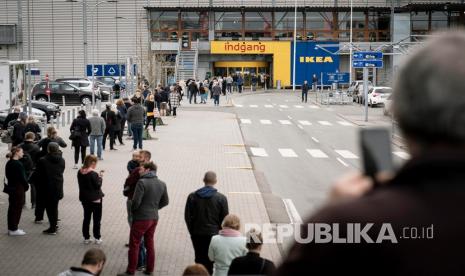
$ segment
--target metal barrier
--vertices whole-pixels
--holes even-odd
[[[317,98],[322,105],[341,104],[339,105],[346,104],[352,104],[352,97],[348,95],[347,94],[346,92],[339,90],[333,91],[335,90],[325,90],[321,91],[317,91]]]

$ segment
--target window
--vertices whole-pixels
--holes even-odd
[[[411,15],[411,24],[412,34],[426,34],[429,30],[429,16],[428,12],[412,12]]]
[[[209,20],[208,13],[207,11],[204,11],[200,12],[182,12],[181,15],[182,28],[185,30],[208,30],[208,24]]]
[[[275,19],[274,28],[277,30],[293,30],[294,28],[294,12],[275,12]],[[299,30],[303,29],[303,16],[302,12],[298,12],[297,15],[297,29]]]
[[[307,31],[314,30],[332,30],[333,20],[333,14],[330,12],[308,12],[306,15],[306,27]]]
[[[271,32],[272,26],[272,13],[270,12],[246,12],[245,15],[245,29],[248,30],[262,30],[266,32]]]
[[[363,12],[353,12],[352,15],[352,28],[355,29],[361,30],[365,29],[366,23],[365,24],[366,18],[366,14]],[[341,12],[338,17],[339,21],[339,29],[342,30],[350,30],[350,12],[344,12],[346,13]]]
[[[448,27],[448,16],[447,12],[439,11],[431,11],[431,31],[443,29]]]
[[[152,12],[151,15],[151,29],[160,30],[177,30],[178,28],[178,12],[176,11],[164,11],[162,12]]]
[[[241,30],[242,28],[242,16],[241,12],[216,12],[215,15],[215,30]]]

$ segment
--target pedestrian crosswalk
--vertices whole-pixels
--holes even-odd
[[[325,126],[332,126],[333,124],[327,121],[318,121],[319,124]]]
[[[291,125],[295,124],[301,128],[301,126],[311,126],[314,124],[308,120],[301,120],[297,119],[293,121],[294,118],[290,116],[287,116],[288,119],[284,119],[275,121],[275,123],[279,124],[280,125]],[[258,123],[262,125],[272,125],[274,124],[273,120],[268,119],[264,119],[254,120],[245,118],[241,118],[239,122],[243,125],[250,125],[256,123]],[[352,123],[344,121],[331,122],[327,121],[317,121],[313,123],[316,123],[317,125],[326,126],[331,126],[338,125],[346,127],[355,126]]]
[[[263,107],[266,108],[271,109],[276,107],[282,109],[291,109],[291,108],[303,110],[307,108],[312,109],[318,109],[321,107],[320,106],[312,104],[308,105],[302,105],[294,104],[296,105],[282,104],[278,104],[280,105],[274,104],[263,104],[265,105],[251,104],[247,105],[239,104],[234,103],[234,107],[239,108],[259,108]]]
[[[294,150],[287,148],[283,148],[285,149],[278,149],[278,150],[282,157],[298,157],[298,156],[294,151]]]
[[[271,125],[272,123],[272,121],[270,120],[260,120],[260,123],[266,125]]]

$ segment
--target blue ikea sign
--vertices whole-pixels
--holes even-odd
[[[321,73],[325,75],[336,72],[339,68],[339,55],[333,54],[339,50],[339,44],[336,42],[308,42],[302,41],[296,43],[296,85],[301,85],[306,79],[310,85],[311,84],[313,75],[316,75],[320,84]],[[291,55],[291,79],[293,79],[293,54],[294,48],[292,44]]]

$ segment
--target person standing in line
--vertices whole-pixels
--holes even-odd
[[[221,89],[220,85],[216,82],[214,82],[212,90],[212,94],[214,99],[214,104],[215,106],[219,106],[219,101],[221,93]]]
[[[154,92],[154,98],[157,110],[160,111],[161,107],[162,98],[161,97],[162,88],[160,86],[156,88]]]
[[[313,91],[316,91],[318,82],[318,78],[316,74],[313,74],[312,79],[312,87]]]
[[[309,88],[307,81],[308,80],[305,80],[302,86],[302,102],[308,103],[307,102],[307,100]]]
[[[203,83],[200,83],[199,86],[200,102],[201,104],[205,104],[206,102],[205,95],[206,97],[206,91],[203,85]]]
[[[194,264],[186,267],[182,275],[183,276],[210,276],[210,275],[205,267],[201,264]]]
[[[59,200],[63,199],[63,184],[64,180],[63,175],[65,168],[65,161],[62,157],[62,153],[59,148],[58,144],[54,142],[50,142],[47,147],[48,151],[48,154],[38,160],[36,168],[31,178],[31,182],[37,187],[37,197],[41,199],[39,200],[45,209],[49,220],[50,227],[42,232],[45,234],[52,235],[57,235],[58,211]]]
[[[119,145],[124,145],[124,143],[122,139],[122,132],[124,129],[123,130],[121,125],[122,117],[116,105],[114,103],[112,106],[112,110],[115,114],[115,118],[116,118],[114,126],[114,130],[115,142],[116,144],[116,139],[118,139]]]
[[[59,274],[56,276],[98,276],[102,273],[104,266],[106,262],[106,257],[104,253],[101,249],[93,248],[86,252],[81,263],[81,267],[71,267],[70,269]]]
[[[23,165],[19,160],[23,157],[23,151],[21,147],[12,146],[6,157],[9,159],[5,167],[5,180],[3,192],[9,194],[9,201],[7,217],[8,225],[8,234],[11,236],[21,236],[26,234],[26,232],[18,228],[22,212],[23,207],[25,203],[25,193],[28,189],[28,183]]]
[[[71,134],[72,140],[72,145],[74,148],[74,169],[78,169],[79,154],[81,154],[81,162],[82,164],[86,155],[86,150],[89,145],[89,140],[88,136],[91,132],[91,126],[89,121],[86,117],[86,114],[84,110],[79,110],[78,117],[74,119],[70,127]]]
[[[228,273],[229,267],[231,263],[235,258],[247,255],[246,242],[246,238],[240,233],[240,219],[236,215],[230,214],[224,218],[222,225],[222,230],[219,231],[219,234],[212,237],[208,252],[209,259],[214,262],[214,269],[213,276],[226,276]]]
[[[144,274],[150,275],[154,272],[155,262],[154,235],[159,218],[158,211],[168,205],[169,201],[166,184],[157,178],[156,174],[157,168],[153,162],[143,164],[139,171],[141,177],[137,183],[134,193],[131,206],[133,221],[131,226],[128,256],[128,264],[126,272],[117,275],[134,275],[138,261],[139,247],[142,237],[144,237],[144,241],[147,252],[147,265]]]
[[[129,98],[124,98],[123,101],[124,101],[124,105],[126,109],[126,112],[125,121],[127,121],[127,111],[132,105],[132,103]],[[127,140],[133,139],[132,138],[132,134],[131,127],[129,122],[127,122],[127,126],[128,132],[127,130],[128,136]]]
[[[16,146],[22,143],[23,142],[26,131],[27,116],[26,113],[22,112],[20,114],[19,112],[18,122],[14,123],[12,139],[12,146]]]
[[[136,98],[133,99],[134,105],[128,109],[128,121],[131,125],[131,129],[133,134],[133,150],[137,150],[137,145],[141,150],[142,148],[142,134],[143,130],[144,118],[145,111],[141,104],[140,99]]]
[[[9,113],[6,117],[3,123],[2,128],[2,129],[7,130],[10,123],[10,122],[14,121],[18,121],[17,120],[21,111],[21,108],[17,106],[13,108],[13,112]]]
[[[122,136],[123,138],[127,117],[127,108],[125,105],[123,100],[121,99],[119,99],[116,103],[117,109],[120,114],[121,118],[121,124],[120,122],[121,130],[118,137],[119,141],[122,141]]]
[[[194,99],[194,103],[197,104],[197,95],[199,91],[199,90],[195,81],[196,80],[192,80],[189,84],[188,86],[189,94],[189,103],[192,104],[192,99]]]
[[[238,92],[241,93],[242,93],[243,87],[244,82],[242,74],[239,74],[237,80]]]
[[[121,90],[120,81],[118,80],[117,79],[112,87],[113,92],[114,96],[113,98],[115,99],[119,99],[120,98],[120,94]]]
[[[169,101],[170,88],[166,86],[160,94],[161,98],[161,105],[160,112],[160,116],[166,116],[167,114],[168,105]]]
[[[105,150],[105,146],[107,137],[109,136],[110,140],[110,150],[117,150],[114,148],[115,140],[115,135],[114,131],[116,122],[116,116],[115,112],[111,110],[111,104],[107,102],[106,106],[106,110],[101,113],[101,117],[104,118],[106,127],[105,131],[103,136],[102,145],[103,150]]]
[[[252,91],[256,91],[257,83],[258,83],[258,79],[256,74],[252,74],[251,81],[251,89]]]
[[[91,130],[89,137],[90,145],[90,154],[94,156],[95,150],[95,144],[97,144],[97,156],[99,160],[103,160],[102,155],[102,145],[103,135],[105,131],[106,127],[105,124],[105,120],[101,117],[99,116],[99,112],[96,108],[92,111],[92,115],[93,116],[88,119],[90,124]]]
[[[155,108],[156,110],[155,106],[154,95],[149,95],[149,96],[145,103],[146,107],[146,120],[145,129],[147,130],[151,122],[152,122],[153,126],[153,130],[155,133],[156,127],[156,120],[154,112]]]
[[[226,94],[227,83],[226,82],[226,77],[222,78],[221,77],[220,85],[222,92],[223,96],[227,95]]]
[[[31,166],[29,172],[25,166],[26,175],[26,178],[29,179],[36,165],[40,153],[40,149],[38,145],[36,144],[35,144],[34,140],[37,136],[32,132],[27,132],[25,136],[25,139],[23,143],[19,145],[23,150],[24,155],[22,159],[24,159],[24,157],[29,156],[31,162]],[[31,209],[34,209],[36,204],[36,192],[35,185],[30,184],[31,194],[30,198],[31,202]]]
[[[238,76],[237,71],[236,73],[234,73],[232,77],[233,79],[233,92],[238,92],[237,82],[238,78]]]
[[[253,229],[246,233],[246,239],[247,241],[246,246],[249,251],[246,256],[236,258],[232,261],[228,271],[228,275],[264,275],[271,276],[276,269],[274,263],[266,259],[260,257],[260,253],[262,248],[263,243],[263,239],[262,234]]]
[[[232,89],[233,79],[231,75],[227,75],[229,76],[226,79],[226,84],[227,92],[231,94],[232,93]]]
[[[48,145],[50,142],[54,142],[58,144],[61,148],[66,148],[67,146],[66,142],[60,137],[59,138],[58,133],[55,127],[51,126],[47,128],[47,137],[41,139],[37,144],[41,149],[41,151],[39,155],[39,157],[44,157],[47,153]]]
[[[208,251],[212,237],[218,234],[223,220],[229,214],[228,202],[226,197],[217,191],[214,187],[217,182],[216,174],[212,171],[205,172],[205,175],[203,181],[205,186],[190,194],[187,199],[185,209],[185,221],[193,244],[195,255],[195,262],[204,265],[211,275],[213,271],[213,263],[208,256]]]
[[[90,244],[92,241],[89,232],[91,218],[93,215],[93,234],[96,244],[101,244],[102,242],[100,230],[102,214],[102,200],[104,195],[101,189],[102,183],[102,179],[104,171],[102,169],[98,174],[95,170],[97,165],[97,157],[93,155],[86,155],[83,166],[78,172],[77,176],[79,188],[79,199],[82,204],[84,212],[84,217],[82,227],[82,232],[85,244]]]
[[[34,118],[33,116],[29,116],[27,119],[27,122],[25,128],[25,133],[29,132],[33,132],[35,135],[34,141],[37,141],[41,139],[41,133],[42,131],[38,124],[36,123]]]
[[[170,95],[170,103],[172,111],[173,118],[177,116],[177,109],[180,105],[180,95],[175,89]]]

